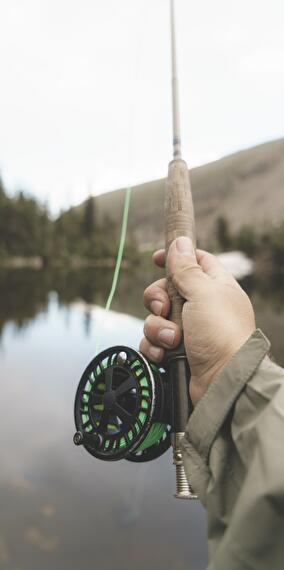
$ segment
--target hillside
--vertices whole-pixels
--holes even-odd
[[[200,167],[192,169],[190,173],[196,216],[198,238],[200,243],[208,244],[213,237],[216,220],[219,216],[224,216],[228,221],[233,231],[245,224],[249,224],[255,227],[269,225],[275,225],[284,219],[284,139],[266,143],[234,154]],[[140,247],[145,249],[154,247],[159,244],[163,243],[163,216],[164,190],[165,180],[162,179],[136,186],[133,190],[129,222],[129,229],[137,240]],[[96,203],[97,213],[99,217],[107,215],[116,222],[120,221],[124,194],[124,188],[96,197]]]

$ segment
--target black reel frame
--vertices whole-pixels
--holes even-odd
[[[170,411],[170,387],[166,367],[158,367],[148,362],[142,354],[131,348],[124,346],[114,346],[103,351],[94,358],[87,367],[82,376],[76,393],[74,414],[77,431],[74,436],[74,444],[83,445],[88,452],[99,459],[110,461],[125,459],[134,462],[143,462],[152,460],[159,457],[168,450],[171,444],[170,437],[171,430]],[[143,450],[143,445],[154,423],[162,424],[158,440]]]

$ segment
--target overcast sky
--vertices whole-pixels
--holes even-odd
[[[49,203],[54,212],[71,204],[78,203],[90,193],[94,194],[135,183],[165,176],[171,155],[171,110],[170,87],[169,20],[169,0],[0,0],[0,70],[1,74],[0,103],[0,172],[10,192],[22,187]],[[246,147],[283,136],[284,76],[284,0],[176,0],[181,101],[183,153],[189,165],[194,166]]]

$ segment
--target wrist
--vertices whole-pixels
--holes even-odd
[[[199,401],[204,395],[209,387],[222,370],[226,367],[233,358],[244,345],[255,331],[253,328],[250,332],[241,339],[240,338],[233,344],[230,347],[227,351],[223,350],[222,359],[220,359],[212,365],[206,370],[202,370],[201,374],[194,374],[194,370],[191,377],[189,389],[190,393],[190,398],[194,407],[196,406]]]
[[[209,373],[205,373],[200,376],[191,376],[189,389],[190,393],[190,398],[194,407],[198,404],[199,400],[203,397],[210,385],[212,383],[219,373],[226,365],[230,360],[230,356],[229,358],[210,369]]]

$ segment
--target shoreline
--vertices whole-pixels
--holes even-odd
[[[14,256],[16,257],[11,257],[0,260],[0,269],[31,269],[40,271],[46,269],[86,269],[90,268],[97,269],[114,269],[116,262],[116,258],[110,258],[97,260],[93,260],[76,257],[70,258],[68,260],[62,261],[57,259],[46,263],[40,256],[28,257]],[[129,268],[132,264],[127,260],[123,260],[121,266],[123,269]]]
[[[116,264],[116,258],[99,259],[93,260],[76,256],[71,257],[65,260],[60,259],[56,259],[47,262],[39,256],[28,257],[18,256],[14,256],[0,260],[0,269],[9,270],[31,269],[38,271],[45,270],[64,269],[71,270],[94,269],[114,269]],[[228,271],[233,274],[235,278],[240,279],[253,274],[255,267],[254,263],[247,255],[240,251],[232,251],[216,254],[217,257]],[[121,265],[121,269],[127,269],[133,266],[133,261],[124,259]],[[143,266],[143,259],[141,264]]]

